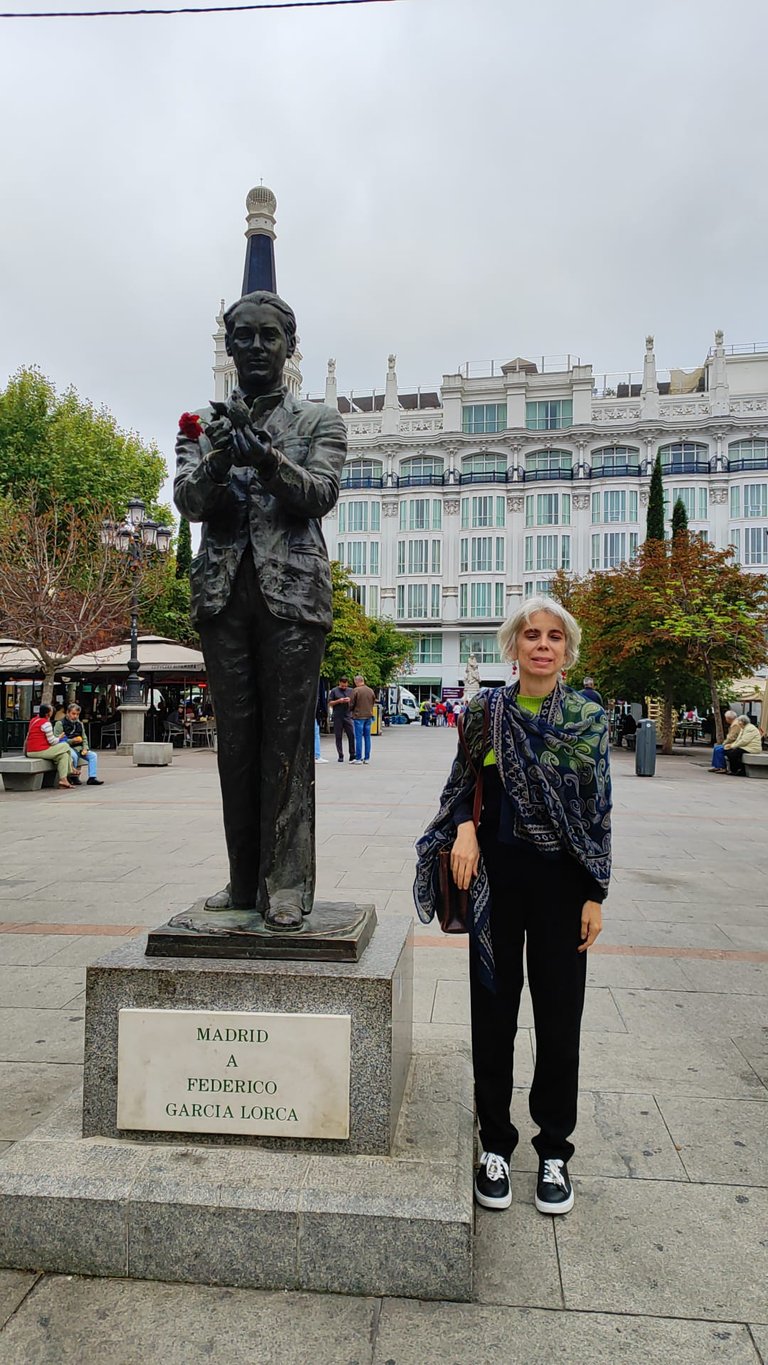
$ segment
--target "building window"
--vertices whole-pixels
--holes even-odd
[[[501,663],[501,657],[496,636],[492,634],[460,634],[460,662],[464,664],[468,661],[470,654],[474,654],[479,663],[490,663],[497,664]]]
[[[494,586],[495,612],[496,617],[501,618],[504,614],[504,594],[505,590],[504,583],[496,582]]]
[[[470,614],[473,618],[480,617],[490,617],[492,613],[492,584],[485,582],[473,582],[470,586]]]
[[[669,473],[703,472],[708,468],[709,450],[707,446],[701,443],[682,441],[664,445],[659,448],[658,452],[661,458],[662,468]]]
[[[338,532],[340,535],[345,533],[346,525],[346,504],[341,500],[338,505]]]
[[[637,556],[639,541],[639,537],[637,532],[629,532],[629,556],[630,560],[634,560]]]
[[[400,539],[397,543],[397,571],[398,575],[404,575],[406,571],[406,542]]]
[[[530,430],[550,430],[566,428],[572,426],[572,399],[562,400],[526,402],[526,428]]]
[[[441,614],[441,588],[440,584],[431,584],[431,614],[432,618],[440,618]]]
[[[493,539],[490,535],[482,537],[471,537],[471,570],[474,574],[478,572],[487,573],[492,572],[492,555]]]
[[[441,540],[433,539],[431,543],[431,573],[434,575],[441,575]]]
[[[492,403],[490,404],[468,405],[463,407],[462,414],[462,429],[465,434],[490,434],[505,431],[507,422],[507,404]]]
[[[442,636],[438,634],[429,634],[415,637],[414,660],[417,664],[442,664]]]
[[[507,459],[506,455],[487,452],[480,452],[463,458],[461,462],[461,471],[463,475],[475,475],[498,474],[506,475]]]
[[[379,574],[379,541],[371,541],[369,547],[369,573],[375,577]]]
[[[626,561],[626,537],[625,532],[619,533],[605,533],[604,538],[604,558],[603,567],[607,569],[617,567]]]
[[[736,519],[740,518],[740,486],[731,486],[730,491],[730,517]]]
[[[355,575],[363,575],[366,573],[367,551],[367,541],[349,541],[347,544],[347,557],[346,566],[351,573]]]
[[[495,573],[505,573],[505,543],[503,537],[496,537]]]
[[[351,501],[347,503],[347,528],[350,533],[356,533],[367,532],[369,528],[368,523],[368,503],[364,501]]]
[[[544,471],[556,473],[561,470],[572,470],[573,457],[572,453],[565,450],[555,449],[549,449],[528,454],[525,458],[525,467],[526,473]]]
[[[708,510],[708,493],[706,487],[683,487],[681,488],[673,489],[671,498],[672,504],[678,499],[683,503],[689,521],[706,519]]]
[[[638,448],[622,446],[612,446],[598,449],[592,452],[591,461],[593,475],[616,470],[628,473],[639,473],[640,461],[640,452]]]
[[[405,586],[401,584],[396,587],[396,613],[397,619],[403,619],[405,616]]]
[[[370,487],[381,486],[383,471],[383,465],[380,461],[361,459],[355,459],[347,462],[342,470],[341,483],[341,488]]]
[[[525,543],[524,566],[524,572],[533,572],[533,545],[534,541],[532,536],[525,536]]]
[[[600,555],[600,542],[601,538],[599,533],[591,535],[591,560],[590,565],[592,570],[599,570],[601,566]]]
[[[626,493],[622,490],[611,490],[604,493],[603,522],[626,522]]]
[[[558,567],[558,537],[554,535],[536,536],[537,545],[536,550],[536,567],[538,571],[547,570],[555,571]]]
[[[768,468],[768,440],[762,439],[746,439],[730,443],[728,449],[729,466],[743,469],[754,468]]]
[[[461,499],[461,522],[462,528],[504,527],[505,523],[506,505],[504,497],[487,495]]]
[[[421,480],[430,481],[443,478],[444,462],[441,457],[421,455],[404,459],[400,463],[400,477],[415,482]]]
[[[745,528],[743,533],[744,545],[743,565],[748,566],[765,565],[768,561],[768,553],[766,547],[768,536],[765,526]]]
[[[408,541],[408,574],[426,574],[429,570],[429,541],[425,539],[418,539]]]
[[[570,535],[562,535],[561,541],[560,567],[564,570],[570,570],[571,566],[571,539]]]
[[[768,516],[768,484],[759,484],[745,485],[743,492],[744,502],[744,518],[764,518]]]
[[[525,500],[525,527],[534,526],[534,509],[535,499],[534,495],[526,495]]]
[[[468,586],[465,582],[459,585],[459,614],[461,618],[466,618],[468,614]]]
[[[407,584],[407,616],[411,619],[425,619],[428,614],[427,605],[428,601],[426,584]]]
[[[570,494],[560,495],[556,493],[544,493],[536,495],[536,524],[539,526],[558,525],[562,516],[564,524],[568,524],[570,520]]]

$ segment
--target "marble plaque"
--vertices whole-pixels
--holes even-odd
[[[119,1011],[117,1125],[118,1129],[242,1134],[329,1139],[349,1137],[351,1016],[125,1008]]]

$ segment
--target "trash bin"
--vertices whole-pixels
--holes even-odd
[[[379,703],[374,703],[371,729],[371,733],[373,736],[377,736],[381,734],[381,707]]]
[[[651,776],[655,775],[656,757],[656,724],[651,720],[645,719],[639,721],[636,734],[635,771],[637,776]]]

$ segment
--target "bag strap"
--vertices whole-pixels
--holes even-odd
[[[467,743],[464,731],[464,715],[458,717],[458,728],[460,742],[465,752],[470,769],[475,774],[475,789],[472,818],[475,829],[479,826],[482,804],[485,748],[489,730],[489,709],[487,697],[483,697],[483,725],[481,747],[481,760],[479,772],[475,767],[469,747]]]

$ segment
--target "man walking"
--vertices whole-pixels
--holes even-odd
[[[354,725],[356,761],[367,765],[370,761],[371,745],[371,728],[374,711],[375,695],[372,689],[366,685],[363,675],[357,674],[354,679],[355,684],[351,712]]]
[[[343,676],[339,680],[337,687],[333,688],[329,694],[328,705],[332,717],[334,734],[339,763],[343,763],[343,736],[347,737],[350,764],[355,762],[356,753],[354,725],[350,715],[353,695],[349,689],[347,677]]]

